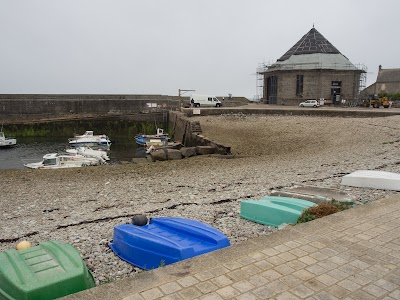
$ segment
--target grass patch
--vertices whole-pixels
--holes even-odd
[[[338,201],[333,200],[330,202],[326,202],[318,204],[303,211],[299,218],[298,217],[297,223],[304,223],[319,218],[333,214],[337,212],[345,210],[351,207],[351,204],[343,203],[338,202]]]

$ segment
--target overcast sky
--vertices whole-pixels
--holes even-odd
[[[206,94],[244,96],[251,98],[256,94],[256,69],[259,63],[273,63],[298,41],[313,26],[354,64],[363,63],[368,69],[367,85],[375,82],[379,64],[386,68],[400,68],[400,0],[338,0],[332,1],[310,0],[273,0],[167,0],[108,0],[0,0],[0,93],[61,93],[110,94],[155,94],[178,95],[178,89],[195,89],[198,94]]]

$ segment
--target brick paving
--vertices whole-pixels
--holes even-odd
[[[220,299],[271,299],[282,300],[313,299],[318,300],[327,299],[383,299],[387,300],[400,298],[400,194],[307,223],[288,227],[276,233],[249,240],[243,243],[154,270],[141,273],[135,277],[110,283],[66,297],[70,299],[121,299],[128,300],[183,299],[215,300]]]

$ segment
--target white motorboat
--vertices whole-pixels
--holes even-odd
[[[400,191],[400,174],[391,172],[370,170],[358,170],[354,172],[344,176],[340,184],[349,186],[370,188],[388,190]]]
[[[9,138],[5,137],[4,132],[2,131],[0,131],[0,147],[10,147],[16,145],[17,142],[15,138]]]
[[[25,167],[33,169],[52,169],[69,168],[78,167],[99,165],[101,161],[97,158],[87,157],[77,154],[72,154],[68,153],[62,154],[55,153],[51,153],[43,156],[43,160],[39,162],[34,163],[30,163],[24,164]]]
[[[73,147],[86,146],[90,146],[106,148],[110,148],[111,144],[111,140],[109,139],[107,135],[103,134],[99,135],[94,135],[94,131],[87,131],[82,135],[75,135],[74,138],[70,138],[68,141],[70,146]]]
[[[87,157],[91,157],[100,159],[102,163],[107,163],[105,162],[110,160],[110,159],[106,151],[105,151],[101,149],[96,150],[90,147],[84,146],[79,146],[79,147],[68,149],[66,151],[67,153],[78,154]]]

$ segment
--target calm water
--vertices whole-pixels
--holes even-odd
[[[23,163],[36,162],[41,161],[43,156],[48,153],[63,152],[67,148],[69,135],[64,137],[53,137],[45,138],[47,137],[29,138],[17,138],[17,146],[10,148],[0,148],[0,169],[24,169]],[[117,164],[121,161],[129,161],[135,157],[145,157],[144,149],[137,146],[133,137],[127,137],[126,135],[120,136],[110,136],[110,138],[113,142],[109,154],[111,164]]]

